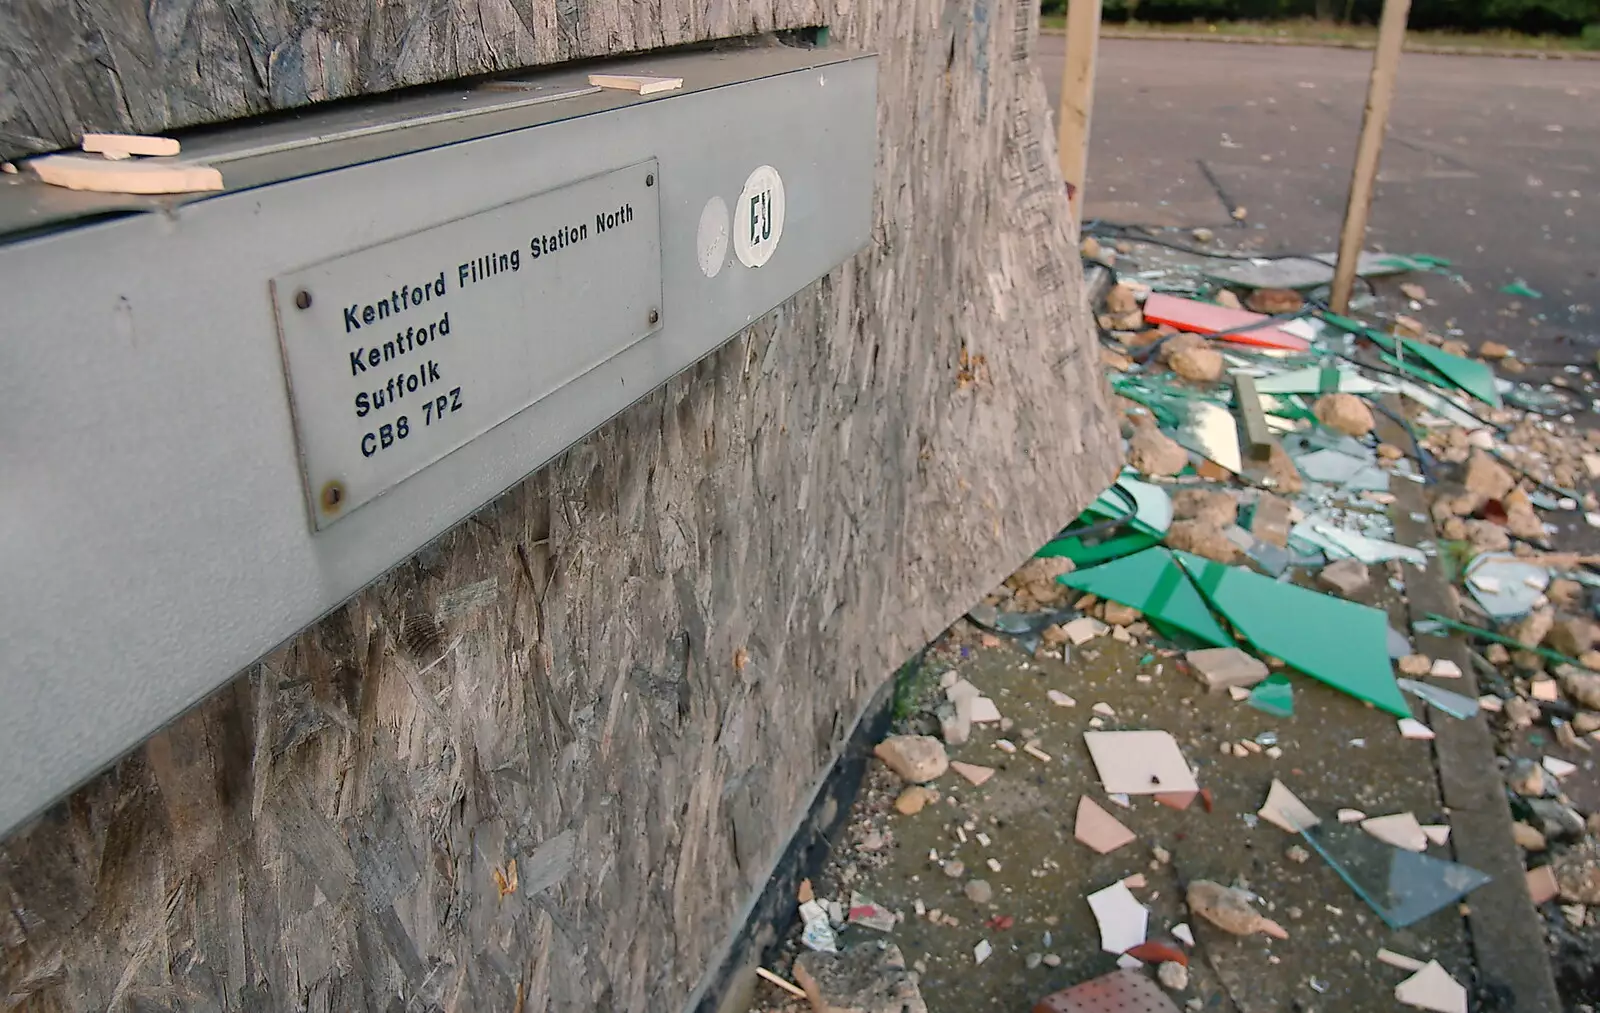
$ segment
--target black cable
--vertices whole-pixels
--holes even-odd
[[[1408,420],[1397,414],[1379,401],[1369,399],[1369,403],[1394,422],[1405,431],[1411,443],[1423,477],[1428,484],[1437,484],[1438,480],[1430,464],[1431,456],[1422,446]]]
[[[1109,518],[1077,529],[1069,527],[1061,530],[1056,537],[1068,537],[1077,538],[1117,530],[1131,523],[1137,514],[1137,502],[1132,494],[1118,485],[1114,483],[1107,491],[1116,494],[1122,501],[1128,512],[1125,516]]]
[[[1197,247],[1176,243],[1155,237],[1142,227],[1095,220],[1086,224],[1080,231],[1086,234],[1098,236],[1104,234],[1097,232],[1097,228],[1107,228],[1111,230],[1108,238],[1121,238],[1147,243],[1180,252],[1211,259],[1236,260],[1306,260],[1329,266],[1316,255],[1296,253],[1263,253],[1208,251]]]
[[[1418,382],[1418,378],[1398,370],[1392,369],[1355,358],[1340,352],[1332,352],[1334,356],[1354,365],[1413,383]],[[1501,433],[1509,432],[1509,427],[1500,426],[1484,419],[1469,409],[1456,402],[1452,402],[1453,407],[1474,420],[1482,427]]]
[[[1121,354],[1129,354],[1129,350],[1124,344],[1113,337],[1112,332],[1101,324],[1100,319],[1101,314],[1091,311],[1091,319],[1098,333],[1100,342],[1104,345],[1110,346]],[[1086,266],[1093,265],[1107,270],[1111,278],[1111,284],[1113,288],[1121,283],[1121,277],[1114,267],[1097,260],[1082,256],[1081,263]]]
[[[1158,238],[1142,227],[1092,220],[1079,231],[1096,236],[1095,227],[1106,227],[1113,231],[1106,238],[1122,238],[1145,243],[1203,258],[1223,260],[1265,260],[1276,261],[1293,260],[1314,262],[1322,266],[1332,268],[1319,255],[1298,253],[1266,253],[1211,251]],[[1369,294],[1376,296],[1377,290],[1372,280],[1358,274],[1357,278],[1361,281]]]

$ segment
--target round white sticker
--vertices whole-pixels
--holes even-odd
[[[785,214],[785,198],[783,182],[777,170],[768,165],[761,165],[749,175],[732,214],[735,251],[741,263],[748,267],[760,267],[768,262],[778,246],[783,230]]]
[[[721,271],[727,256],[730,226],[730,215],[725,201],[719,196],[713,196],[704,205],[699,221],[697,236],[698,263],[703,273],[709,278],[714,278]]]

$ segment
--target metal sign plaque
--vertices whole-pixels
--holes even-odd
[[[660,328],[662,307],[658,168],[652,159],[374,245],[271,280],[303,475],[314,527],[323,528],[634,344]]]

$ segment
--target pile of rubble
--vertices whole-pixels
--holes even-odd
[[[1100,319],[1111,386],[1120,399],[1129,467],[1095,504],[971,612],[963,628],[983,647],[1016,646],[1037,661],[1092,663],[1107,642],[1141,655],[1138,683],[1187,674],[1195,691],[1222,696],[1253,711],[1292,720],[1296,687],[1307,677],[1389,713],[1398,740],[1429,741],[1439,721],[1488,721],[1494,729],[1531,897],[1555,929],[1592,930],[1600,897],[1600,783],[1589,755],[1600,735],[1599,559],[1557,550],[1558,517],[1600,528],[1600,502],[1582,487],[1600,476],[1600,432],[1577,429],[1575,390],[1595,382],[1581,367],[1538,388],[1504,378],[1524,371],[1505,346],[1485,344],[1474,358],[1459,334],[1426,327],[1427,290],[1403,283],[1404,311],[1357,321],[1318,306],[1316,269],[1301,289],[1240,284],[1250,273],[1230,262],[1220,277],[1193,271],[1128,272],[1106,293]],[[876,853],[892,843],[892,821],[956,799],[940,783],[981,787],[996,770],[946,756],[985,727],[997,753],[1049,767],[1087,752],[1104,794],[1077,798],[1074,838],[1095,854],[1110,854],[1138,837],[1113,813],[1144,796],[1173,811],[1214,806],[1177,737],[1161,728],[1126,729],[1111,705],[1088,701],[1080,743],[1048,742],[1035,728],[1019,727],[971,680],[952,670],[938,682],[931,734],[895,735],[877,747],[886,770],[853,853]],[[1245,815],[1289,834],[1289,861],[1326,861],[1393,930],[1410,925],[1463,899],[1490,877],[1438,855],[1450,839],[1449,817],[1426,823],[1409,810],[1368,814],[1352,801],[1316,812],[1275,776],[1260,809]],[[1037,1011],[1077,1010],[1111,995],[1174,1010],[1188,988],[1196,929],[1285,940],[1290,930],[1259,909],[1271,902],[1247,888],[1189,877],[1175,919],[1152,935],[1139,873],[1086,893],[1105,953],[1118,955],[1119,970],[1039,999]],[[836,930],[859,924],[890,935],[908,918],[956,928],[962,916],[915,901],[915,912],[888,911],[855,892],[846,901],[802,897],[803,951],[793,965],[796,1010],[922,1009],[918,967],[886,940],[840,948]],[[1466,1012],[1467,990],[1440,964],[1381,949],[1372,958],[1406,972],[1393,996],[1413,1008]],[[1377,599],[1403,600],[1426,570],[1452,581],[1446,607],[1396,624]],[[982,909],[993,894],[984,872],[934,848],[927,859]],[[1466,638],[1471,669],[1417,652],[1413,639],[1454,630]],[[1223,757],[1281,759],[1277,736],[1270,732],[1215,742]],[[1361,881],[1361,864],[1375,862],[1411,885],[1392,895]],[[960,846],[990,833],[972,819],[950,824]],[[1071,684],[1045,690],[1051,708],[1078,708]],[[1060,955],[1027,953],[1027,968],[1060,966]],[[1447,266],[1428,258],[1398,258],[1399,270]],[[995,951],[986,936],[970,953],[979,966]],[[1088,242],[1085,254],[1115,263],[1117,254]],[[1374,273],[1396,267],[1374,257]]]

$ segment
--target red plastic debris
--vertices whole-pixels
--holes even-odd
[[[1155,941],[1148,941],[1126,951],[1130,955],[1149,964],[1158,964],[1170,961],[1176,962],[1188,967],[1188,956],[1177,947]]]
[[[1014,924],[1014,917],[1009,915],[995,915],[988,920],[988,925],[991,930],[1002,931],[1012,928]]]
[[[1156,802],[1181,811],[1188,808],[1195,799],[1198,792],[1184,792],[1156,793],[1152,796]]]
[[[1267,320],[1267,316],[1243,310],[1236,310],[1161,293],[1151,293],[1144,304],[1144,318],[1150,322],[1169,325],[1185,331],[1203,334],[1212,334]],[[1310,346],[1308,341],[1273,325],[1219,338],[1230,343],[1305,352]]]

